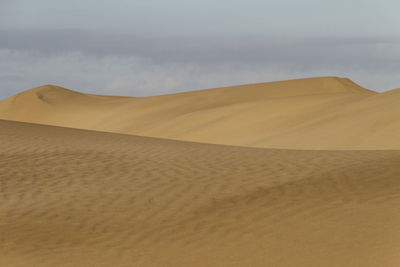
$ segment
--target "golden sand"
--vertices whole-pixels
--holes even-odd
[[[128,134],[208,143],[270,148],[343,150],[400,149],[400,90],[394,90],[384,93],[377,93],[363,88],[345,78],[329,77],[322,77],[220,88],[168,95],[141,98],[102,96],[79,93],[55,86],[43,86],[29,90],[0,102],[0,119]]]
[[[400,151],[313,151],[249,148],[168,140],[6,121],[0,121],[0,266],[42,267],[69,266],[287,266],[327,267],[332,266],[394,267],[400,264]]]
[[[400,261],[400,90],[378,93],[362,88],[348,79],[333,77],[324,77],[229,87],[142,98],[90,95],[51,85],[38,87],[21,93],[0,102],[0,267],[22,267],[198,266],[339,267],[399,267]]]

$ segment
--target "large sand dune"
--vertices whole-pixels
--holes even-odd
[[[400,151],[310,151],[249,148],[195,143],[38,125],[0,120],[0,266],[52,266],[276,266],[323,267],[336,266],[391,267],[400,266]],[[73,103],[91,104],[100,111],[99,102],[112,106],[127,100],[82,95],[57,89],[54,96],[47,91],[32,104],[43,108],[31,117],[59,108],[59,115]],[[370,102],[389,105],[389,100],[383,95]],[[341,96],[338,92],[338,103],[355,101],[349,96]],[[368,96],[355,96],[361,104],[368,100]],[[358,112],[366,112],[360,105]],[[14,105],[20,105],[16,97]]]
[[[400,90],[395,90],[379,94],[361,87],[347,79],[332,77],[322,77],[203,90],[177,94],[138,98],[103,96],[84,94],[49,85],[31,89],[0,102],[0,119],[28,122],[85,129],[209,143],[259,147],[305,149],[400,149]]]

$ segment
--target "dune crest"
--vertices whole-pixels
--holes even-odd
[[[208,143],[270,148],[344,150],[400,149],[400,120],[397,119],[400,112],[400,93],[396,90],[380,94],[363,88],[346,78],[330,77],[322,77],[235,86],[140,98],[92,95],[75,92],[61,87],[48,85],[29,90],[4,100],[0,102],[0,119],[110,132]]]

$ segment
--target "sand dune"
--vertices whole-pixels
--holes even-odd
[[[195,143],[38,125],[0,120],[0,266],[198,266],[364,266],[400,266],[400,151],[311,151],[249,148]],[[62,102],[67,98],[79,102],[83,96],[69,91],[63,91]],[[50,94],[39,100],[48,103],[59,102],[59,91],[54,97]],[[86,96],[88,102],[98,103],[95,96]],[[381,101],[388,101],[383,94]],[[112,98],[105,101],[111,105]]]
[[[0,127],[0,266],[10,267],[63,266],[289,266],[309,267],[352,266],[400,266],[400,149],[400,89],[378,94],[363,88],[347,79],[332,77],[325,77],[229,87],[142,98],[90,95],[51,85],[38,87],[21,93],[0,102]]]
[[[168,95],[140,98],[103,96],[84,94],[49,85],[32,89],[0,102],[0,119],[28,122],[85,129],[208,143],[270,148],[363,150],[380,149],[400,149],[400,119],[400,90],[395,90],[379,94],[361,87],[348,79],[333,77],[323,77],[220,88]]]

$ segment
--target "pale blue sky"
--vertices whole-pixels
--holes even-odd
[[[52,83],[78,90],[101,93],[133,95],[149,95],[235,84],[315,76],[346,76],[369,88],[382,91],[400,86],[400,15],[400,1],[390,0],[377,1],[367,0],[328,1],[314,0],[297,1],[293,0],[246,0],[204,0],[200,1],[182,0],[34,0],[0,0],[0,98],[45,83]]]
[[[124,31],[156,35],[163,34],[262,34],[285,35],[329,35],[368,36],[399,35],[400,19],[398,12],[400,8],[400,2],[396,0],[338,0],[334,1],[312,0],[206,0],[199,1],[185,0],[70,0],[66,1],[54,0],[1,0],[2,17],[1,28],[41,28],[49,29],[69,28]]]

